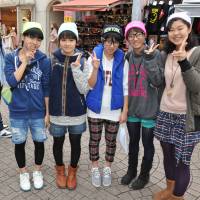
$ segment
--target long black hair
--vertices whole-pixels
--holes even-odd
[[[188,36],[186,48],[186,51],[188,51],[193,48],[193,47],[197,45],[196,40],[192,39],[195,37],[192,37],[192,32],[190,32]],[[165,44],[164,50],[168,55],[168,53],[172,53],[176,48],[176,45],[174,44],[167,38],[167,40]],[[167,31],[169,32],[173,23],[174,22],[178,20],[180,20],[189,28],[191,28],[191,24],[181,18],[174,18],[168,23],[167,27]]]

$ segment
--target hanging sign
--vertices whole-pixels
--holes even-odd
[[[73,22],[74,20],[74,12],[70,11],[64,11],[64,22]]]

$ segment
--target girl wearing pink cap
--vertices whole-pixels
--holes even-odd
[[[184,200],[183,196],[189,184],[190,178],[190,162],[194,146],[200,141],[200,62],[200,47],[194,47],[191,35],[191,18],[185,13],[173,13],[168,19],[167,23],[168,35],[168,42],[165,50],[166,54],[165,71],[164,69],[165,81],[160,106],[160,110],[157,117],[156,126],[154,132],[155,137],[160,141],[163,152],[164,162],[164,168],[167,185],[166,189],[159,192],[154,195],[154,200]]]
[[[129,134],[130,140],[129,146],[128,165],[128,169],[126,175],[122,177],[121,183],[124,185],[128,185],[130,183],[130,187],[135,190],[142,189],[149,181],[149,173],[151,169],[154,155],[153,132],[155,124],[156,113],[157,113],[159,104],[158,101],[158,94],[157,89],[162,83],[163,77],[161,57],[160,52],[156,49],[158,45],[154,46],[153,44],[148,50],[146,44],[145,46],[146,31],[145,27],[143,23],[139,21],[133,21],[128,24],[125,29],[125,35],[126,39],[129,43],[133,50],[126,55],[125,66],[129,65],[128,66],[129,70],[128,79],[129,80],[128,85],[129,89],[128,94],[128,117],[127,126]],[[137,179],[131,183],[131,182],[137,175],[138,158],[139,148],[140,134],[142,131],[142,141],[144,149],[144,155],[142,161],[140,173]]]

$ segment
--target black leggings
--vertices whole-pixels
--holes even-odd
[[[166,178],[171,180],[175,180],[175,188],[173,194],[177,196],[183,196],[186,191],[189,184],[190,178],[190,166],[183,163],[184,162],[178,162],[180,163],[176,164],[175,153],[175,147],[174,145],[169,143],[161,142],[161,146],[163,151],[164,161],[164,167]]]
[[[26,141],[23,143],[19,144],[15,144],[15,155],[17,163],[19,168],[24,168],[26,166],[25,151],[25,147]],[[34,141],[35,149],[34,154],[35,152],[35,164],[37,165],[41,165],[43,161],[44,155],[44,142],[38,142]]]
[[[74,168],[76,168],[80,157],[81,151],[81,138],[82,134],[69,134],[69,138],[71,147],[71,161],[70,165]],[[64,164],[63,161],[63,146],[65,138],[65,136],[61,136],[63,137],[54,137],[53,149],[53,153],[56,164],[56,165],[61,166]]]

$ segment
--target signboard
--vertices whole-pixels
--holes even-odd
[[[73,22],[74,20],[74,12],[70,11],[64,11],[64,22]]]

